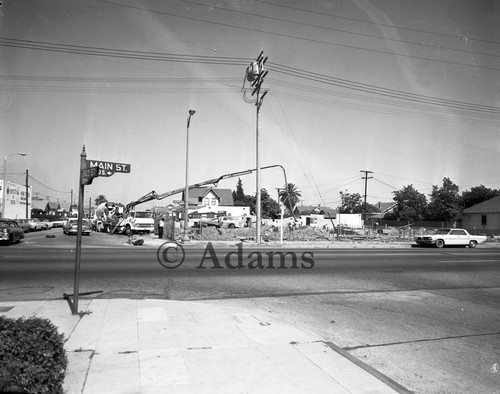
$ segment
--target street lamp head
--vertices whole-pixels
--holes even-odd
[[[189,115],[192,116],[194,115],[196,111],[191,109],[189,111]]]
[[[26,156],[27,156],[27,154],[22,152],[15,152],[17,153],[13,153],[5,156],[5,159],[7,159],[7,158],[15,155]]]

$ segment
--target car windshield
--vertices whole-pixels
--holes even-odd
[[[151,217],[151,213],[149,212],[136,212],[135,215],[136,218],[149,218]]]
[[[77,225],[78,221],[78,219],[71,219],[70,218],[69,223],[73,225]],[[88,224],[88,220],[86,219],[82,219],[82,223],[84,224]]]
[[[435,234],[448,234],[450,230],[448,229],[439,229],[435,231]]]

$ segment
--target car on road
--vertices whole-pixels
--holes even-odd
[[[70,218],[64,223],[63,228],[63,233],[69,235],[78,233],[78,218]],[[90,235],[91,231],[92,231],[91,228],[89,220],[84,218],[83,220],[82,218],[82,234],[85,235]]]
[[[24,233],[29,232],[31,227],[29,223],[29,219],[16,219],[16,221],[21,229],[22,229]]]
[[[56,218],[49,221],[52,223],[52,227],[55,228],[62,228],[64,224],[67,220],[67,218]]]
[[[415,242],[421,246],[435,246],[439,248],[446,246],[468,246],[471,248],[475,248],[479,244],[486,242],[488,236],[484,235],[470,235],[467,230],[456,228],[443,228],[437,230],[432,234],[423,235],[415,237]]]
[[[30,230],[31,231],[40,231],[45,229],[45,227],[42,223],[38,218],[31,218],[30,220],[29,218]]]
[[[24,237],[24,232],[18,224],[16,220],[12,219],[2,218],[0,221],[0,243],[9,245],[11,243],[19,243]]]

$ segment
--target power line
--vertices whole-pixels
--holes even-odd
[[[356,82],[323,74],[317,73],[275,63],[270,62],[268,66],[270,70],[299,78],[327,84],[378,95],[406,100],[414,101],[432,105],[437,105],[454,108],[488,112],[498,114],[500,114],[500,108],[496,107],[457,101],[458,100],[443,99],[415,93],[410,93],[394,89],[385,88],[374,85]]]
[[[394,186],[388,184],[374,177],[373,178],[374,180],[384,185],[389,187],[394,190],[398,189]]]
[[[302,22],[266,15],[258,14],[246,11],[237,10],[215,5],[210,5],[189,0],[177,0],[177,1],[186,3],[224,11],[242,15],[251,16],[274,21],[283,22],[296,25],[316,28],[329,31],[333,31],[363,37],[373,38],[386,41],[398,42],[404,44],[409,44],[434,49],[454,51],[464,53],[471,55],[475,55],[496,57],[500,57],[500,54],[473,51],[469,49],[462,49],[449,47],[441,45],[428,44],[421,42],[417,42],[393,38],[387,37],[382,37],[370,34],[356,32],[348,30],[313,24]],[[282,6],[278,6],[281,7],[298,10],[304,12],[308,12],[308,11],[292,7]],[[358,22],[369,23],[365,21],[347,18]],[[420,31],[429,34],[435,34],[430,32]],[[317,13],[323,16],[326,14],[321,13]],[[388,25],[384,25],[394,28],[396,27]],[[372,23],[376,25],[380,25],[382,24]],[[401,30],[406,28],[397,28]],[[274,5],[273,3],[265,3]]]
[[[303,37],[294,35],[263,30],[220,22],[211,21],[209,20],[166,12],[153,10],[146,8],[135,6],[122,4],[106,0],[97,0],[97,1],[120,7],[128,8],[155,14],[169,16],[221,26],[229,27],[235,29],[255,32],[303,41],[321,44],[365,51],[383,54],[387,54],[393,56],[404,57],[448,64],[470,67],[496,70],[500,70],[500,68],[491,67],[474,64],[456,62],[447,60],[433,59],[414,55],[404,54],[370,48],[365,48],[347,44],[336,43],[328,41]]]
[[[387,24],[348,17],[338,15],[329,13],[321,12],[314,11],[291,6],[287,5],[278,4],[262,0],[252,0],[255,2],[262,3],[270,5],[281,8],[290,9],[307,13],[330,17],[369,24],[377,26],[381,26],[414,32],[422,33],[451,38],[457,39],[464,40],[463,36],[448,34],[447,33],[433,32],[425,30],[420,29],[397,26],[391,24]],[[480,39],[472,37],[467,37],[467,40],[488,43],[493,44],[500,45],[500,42],[489,40]]]
[[[432,185],[432,183],[423,181],[409,179],[409,178],[402,177],[386,174],[378,172],[376,173],[379,175],[381,175],[393,178],[404,180],[412,182],[420,183],[425,184]]]
[[[50,187],[46,185],[39,181],[31,175],[29,175],[29,178],[36,182],[45,188],[50,190],[53,191],[64,194],[70,194],[73,192],[71,191],[61,191]]]
[[[172,62],[191,62],[203,64],[234,65],[240,66],[248,64],[248,58],[235,58],[216,56],[188,55],[178,54],[168,54],[162,53],[115,49],[111,48],[95,47],[63,44],[39,41],[4,38],[0,37],[0,46],[12,47],[24,49],[28,49],[71,54],[77,54],[97,56],[122,58],[142,60],[167,61]]]
[[[403,102],[388,98],[372,97],[351,92],[346,92],[334,90],[307,85],[299,84],[291,82],[276,80],[272,84],[279,86],[296,90],[327,95],[336,96],[349,99],[360,100],[371,102],[379,104],[380,103],[390,105],[396,105],[401,107],[414,109],[417,108],[424,110],[428,109],[430,105],[435,106],[434,101],[424,102],[417,104],[404,101]],[[476,110],[476,104],[462,102],[461,108],[456,109],[457,113],[464,114],[468,111],[475,112]],[[500,114],[500,108],[494,107],[485,107],[494,114],[495,114],[494,108],[498,110],[498,114]],[[477,116],[484,117],[484,112]],[[471,108],[466,108],[468,104]],[[320,83],[323,81],[319,80],[317,81]]]
[[[435,105],[450,108],[496,114],[500,114],[500,108],[496,107],[458,101],[411,93],[353,81],[313,72],[276,63],[269,62],[267,69],[286,75],[311,81],[358,91],[366,93],[431,105]],[[51,43],[34,41],[0,38],[0,45],[17,46],[28,49],[50,50],[89,55],[123,57],[144,60],[156,60],[174,62],[186,62],[234,66],[248,65],[248,59],[214,56],[203,56],[159,53],[112,49]]]

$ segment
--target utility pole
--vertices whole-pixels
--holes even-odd
[[[368,177],[369,172],[370,173],[374,173],[372,171],[362,170],[359,171],[362,172],[366,175],[361,179],[365,179],[364,194],[363,215],[363,221],[366,222],[366,208],[367,190],[367,183],[368,179],[372,179],[374,177]]]
[[[248,66],[246,70],[246,80],[251,83],[252,92],[251,96],[256,96],[255,100],[246,98],[246,90],[243,85],[242,91],[244,100],[249,103],[255,103],[256,109],[256,209],[256,243],[261,243],[261,193],[260,180],[261,176],[260,155],[259,115],[261,104],[262,106],[264,96],[267,94],[268,90],[264,89],[261,95],[261,86],[268,71],[264,70],[264,65],[267,61],[267,57],[264,57],[262,50],[257,58],[257,59]]]
[[[29,217],[29,186],[28,182],[29,176],[28,168],[27,167],[26,172],[25,186],[26,200],[25,199],[26,207],[26,212],[25,210],[26,219],[30,218]]]

